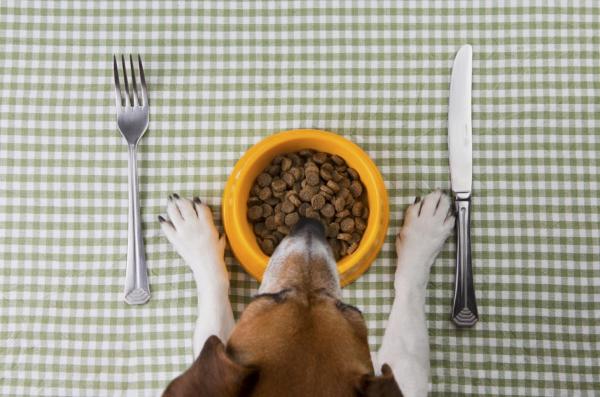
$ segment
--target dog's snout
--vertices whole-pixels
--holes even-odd
[[[311,218],[307,218],[303,217],[295,224],[290,233],[291,236],[297,235],[303,233],[308,233],[320,238],[325,239],[325,230],[323,224],[319,221]]]
[[[269,260],[269,264],[263,276],[263,280],[259,289],[259,293],[275,292],[287,288],[300,288],[304,290],[324,289],[336,297],[341,295],[339,279],[337,271],[335,258],[326,238],[325,227],[320,221],[308,218],[301,218],[294,226],[288,235],[282,240]]]

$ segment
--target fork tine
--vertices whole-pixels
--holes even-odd
[[[141,57],[138,53],[139,74],[140,73],[141,84],[143,100],[144,103],[143,106],[147,106],[149,105],[149,101],[146,82],[145,77],[144,71],[142,63]]]
[[[138,106],[142,106],[139,96],[137,88],[137,87],[134,64],[133,63],[132,56],[130,53],[129,59],[130,57],[131,78],[132,81],[133,95]]]
[[[128,69],[126,67],[124,55],[121,55],[122,64],[124,77],[124,84],[126,95],[126,101],[130,106],[134,106],[133,101],[133,99],[130,92],[129,87],[126,69]]]
[[[117,60],[116,62],[116,57],[113,53],[113,71],[114,81],[115,97],[115,101],[117,109],[118,111],[122,106],[122,99],[119,78]]]

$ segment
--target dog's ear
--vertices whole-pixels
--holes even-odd
[[[391,369],[386,363],[382,367],[382,375],[378,376],[372,375],[364,375],[361,377],[358,389],[358,396],[363,397],[402,397],[403,395],[395,379]]]
[[[172,381],[163,393],[163,397],[185,397],[189,396],[200,397],[210,396],[221,397],[239,397],[247,395],[256,382],[258,373],[256,369],[243,366],[233,361],[226,353],[225,347],[219,338],[213,335],[207,339],[199,356],[189,369]]]

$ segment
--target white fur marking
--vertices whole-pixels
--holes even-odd
[[[160,223],[163,231],[178,253],[185,261],[192,271],[196,283],[198,295],[198,316],[193,338],[193,345],[194,357],[198,356],[207,338],[212,335],[217,335],[224,343],[228,339],[234,324],[233,315],[228,295],[229,285],[228,275],[224,261],[225,240],[219,236],[214,224],[210,208],[204,204],[200,204],[184,199],[174,199],[169,201],[167,210],[174,228],[167,223]]]
[[[411,205],[407,210],[403,226],[396,244],[398,259],[395,280],[395,288],[396,294],[382,343],[375,361],[378,371],[385,362],[389,364],[404,396],[409,397],[427,396],[430,370],[428,337],[425,314],[425,291],[431,266],[442,248],[445,241],[450,234],[454,223],[454,217],[446,218],[450,205],[450,200],[439,191],[435,191],[424,198],[424,202]],[[417,214],[421,206],[421,215]],[[439,199],[439,207],[435,208]]]
[[[279,274],[288,257],[300,253],[304,256],[307,262],[309,257],[316,258],[324,258],[330,270],[338,289],[334,292],[341,296],[341,292],[339,289],[339,277],[335,260],[328,245],[324,242],[315,238],[309,240],[306,236],[301,234],[297,236],[289,236],[282,240],[270,259],[261,284],[259,288],[259,293],[277,292],[285,287],[280,283]]]

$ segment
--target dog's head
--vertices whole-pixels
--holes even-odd
[[[367,327],[359,309],[342,302],[340,286],[335,261],[320,222],[303,218],[281,243],[272,256],[257,295],[244,311],[225,348],[216,336],[208,339],[200,356],[188,371],[172,382],[165,392],[167,396],[358,396],[402,396],[389,367],[382,367],[383,376],[374,376],[367,338]]]

